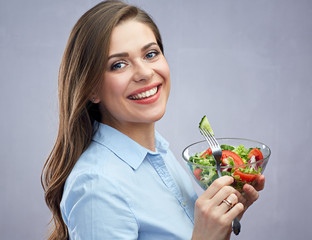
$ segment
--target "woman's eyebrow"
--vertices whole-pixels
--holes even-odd
[[[152,46],[154,45],[158,46],[159,45],[155,42],[150,42],[152,43],[149,43],[144,46],[143,46],[141,51],[145,51],[146,50]]]
[[[123,53],[117,53],[109,56],[108,59],[108,60],[115,57],[128,57],[129,55],[129,54],[125,52]]]
[[[129,57],[129,54],[126,52],[121,52],[123,53],[118,53],[110,55],[108,58],[109,61],[111,58],[118,57],[116,58],[121,57]],[[154,45],[158,46],[159,45],[155,42],[150,42],[152,43],[149,43],[142,47],[141,52],[142,50],[142,52],[146,50],[152,46]]]

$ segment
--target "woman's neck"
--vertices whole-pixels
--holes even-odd
[[[153,123],[149,124],[145,124],[139,123],[141,124],[135,124],[127,127],[123,129],[117,129],[138,143],[142,146],[150,150],[155,152],[155,124]]]
[[[118,130],[132,139],[142,146],[154,152],[155,152],[155,123],[126,123],[122,124],[118,123],[111,123],[103,121],[103,123],[104,123]]]

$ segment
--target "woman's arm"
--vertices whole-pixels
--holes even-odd
[[[78,176],[65,187],[61,205],[62,214],[68,229],[71,240],[80,239],[98,240],[107,239],[138,239],[138,225],[134,216],[127,203],[122,196],[118,186],[99,174],[90,173],[86,173]]]

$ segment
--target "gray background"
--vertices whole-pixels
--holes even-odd
[[[137,4],[147,10],[154,18],[162,33],[167,58],[171,68],[172,89],[166,115],[157,125],[159,131],[168,139],[177,158],[181,159],[181,152],[186,145],[202,139],[196,127],[203,114],[207,115],[218,137],[238,137],[249,138],[264,142],[271,147],[272,155],[265,173],[267,181],[265,190],[261,192],[261,197],[247,213],[242,221],[242,233],[236,239],[306,239],[312,236],[311,219],[312,207],[311,180],[311,129],[312,105],[311,101],[312,81],[312,0],[226,0],[222,1],[134,0],[128,2]],[[4,240],[44,239],[51,213],[45,205],[40,180],[41,169],[53,145],[57,131],[58,114],[57,101],[57,79],[58,69],[68,36],[73,25],[83,13],[99,1],[65,0],[12,0],[8,1],[0,0],[0,73],[1,79],[0,102],[1,107],[0,144],[0,238]]]

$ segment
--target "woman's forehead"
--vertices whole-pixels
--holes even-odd
[[[146,24],[137,21],[132,19],[133,20],[127,20],[122,22],[115,27],[112,32],[110,44],[109,55],[114,54],[121,52],[127,52],[133,50],[140,49],[147,44],[152,42],[156,42],[156,38],[153,32],[150,27]]]

